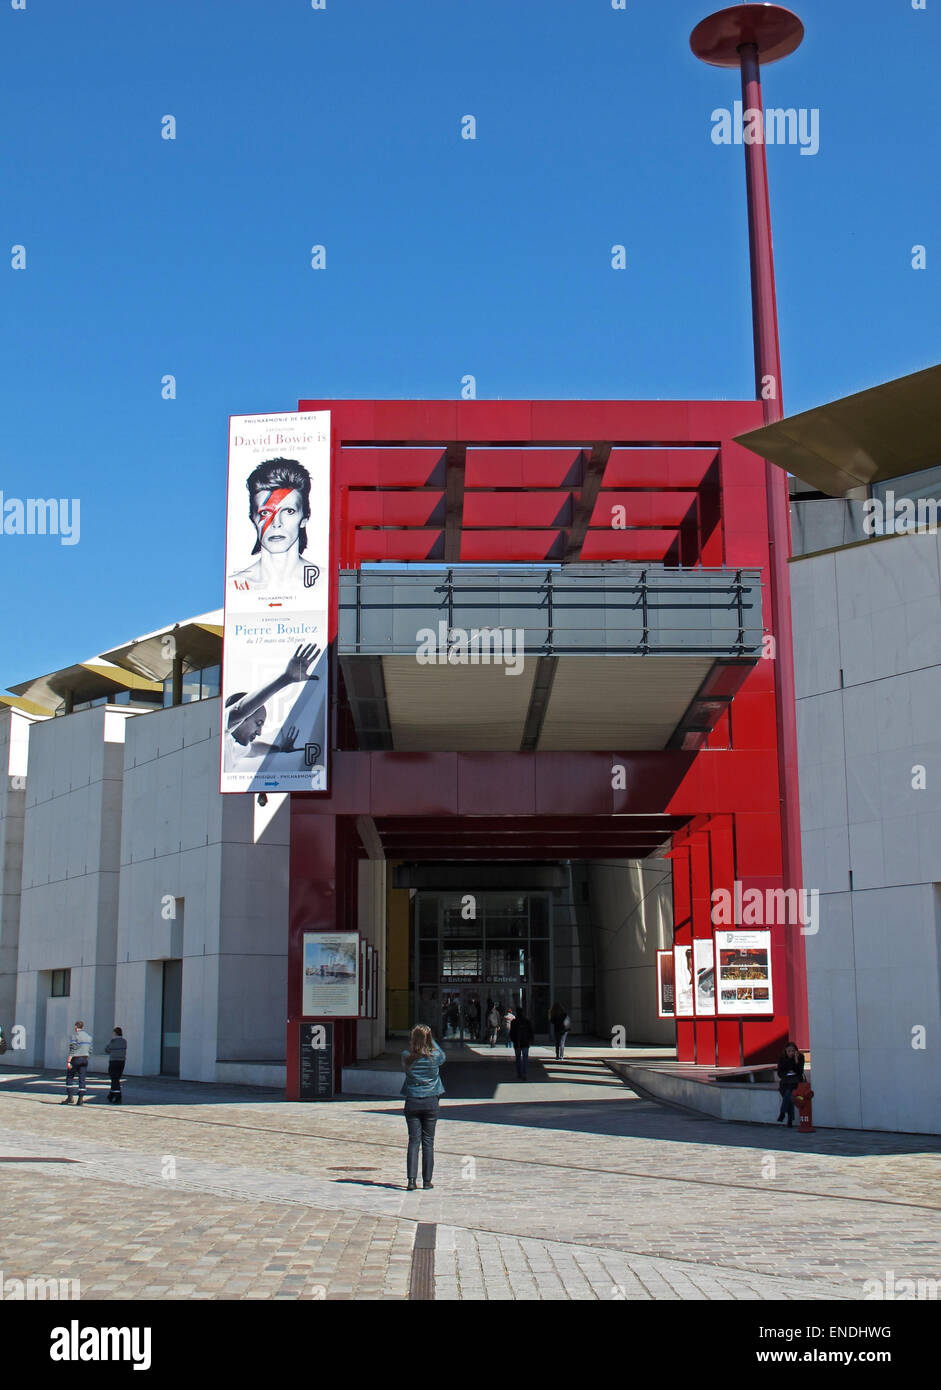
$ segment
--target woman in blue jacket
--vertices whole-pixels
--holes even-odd
[[[423,1189],[433,1188],[434,1140],[440,1094],[445,1094],[438,1070],[446,1059],[444,1051],[435,1043],[429,1026],[418,1024],[412,1030],[409,1049],[402,1052],[402,1063],[406,1073],[401,1093],[405,1098],[404,1112],[408,1129],[407,1172],[407,1189],[417,1189],[418,1156],[421,1147]]]

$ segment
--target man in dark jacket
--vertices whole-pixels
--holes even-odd
[[[781,1104],[777,1121],[782,1122],[787,1117],[788,1126],[793,1126],[794,1108],[793,1094],[796,1088],[804,1079],[804,1057],[793,1042],[789,1042],[780,1057],[777,1066]]]
[[[520,1079],[527,1079],[528,1054],[534,1035],[533,1029],[521,1006],[510,1026],[510,1038],[513,1044],[515,1053],[517,1072]]]
[[[110,1086],[108,1097],[109,1103],[122,1103],[121,1079],[124,1069],[126,1060],[127,1042],[120,1027],[114,1027],[113,1036],[107,1045],[105,1050],[109,1057],[108,1069],[109,1067]]]

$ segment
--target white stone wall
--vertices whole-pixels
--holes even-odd
[[[627,1043],[675,1045],[675,1023],[657,1018],[656,950],[673,948],[672,870],[669,861],[649,859],[641,861],[600,861],[588,865],[591,921],[593,931],[596,989],[596,1032],[605,1037],[619,1024],[626,1029]]]
[[[12,1030],[15,1023],[16,983],[19,935],[24,822],[26,797],[25,780],[30,720],[16,710],[0,707],[0,1024],[10,1047]],[[0,1060],[14,1066],[20,1059],[9,1049]]]
[[[806,940],[815,1122],[826,1125],[941,1133],[941,907],[941,537],[925,534],[892,537],[791,563],[797,697],[804,886],[820,890],[820,931]]]
[[[104,1047],[113,1027],[114,973],[117,930],[124,732],[131,713],[101,707],[37,723],[30,732],[22,865],[16,1022],[27,1026],[27,1050],[16,1058],[20,1065],[60,1065],[62,1049],[51,1035],[47,1059],[47,1015],[58,1036],[60,1003],[48,999],[52,970],[71,969],[70,1022],[81,1017],[94,1039],[92,1069],[105,1065]]]
[[[25,788],[4,777],[0,792],[0,1019],[8,1038],[15,1023],[26,1026],[27,1049],[4,1054],[4,1065],[61,1067],[70,1026],[81,1017],[94,1038],[92,1070],[106,1069],[105,1045],[117,1023],[128,1036],[128,1074],[159,1073],[163,962],[183,959],[180,1076],[197,1080],[238,1079],[232,1064],[262,1064],[251,1079],[277,1081],[285,1059],[289,829],[289,799],[273,796],[263,809],[254,797],[218,794],[219,699],[150,713],[102,707],[31,724],[15,711],[0,712],[0,763],[26,775]],[[71,969],[71,996],[51,998],[52,970]],[[31,734],[27,767],[25,736]]]
[[[183,958],[180,1076],[192,1080],[233,1079],[232,1066],[219,1070],[217,1063],[283,1063],[285,1051],[288,891],[289,807],[287,798],[272,797],[263,809],[253,796],[222,796],[218,790],[220,700],[214,699],[167,709],[137,720],[129,731],[125,773],[125,822],[122,842],[117,1009],[128,1039],[128,1073],[158,1073],[163,960]]]

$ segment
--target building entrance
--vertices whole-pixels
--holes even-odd
[[[444,1045],[487,1040],[487,1016],[495,1004],[502,1017],[508,1008],[525,1010],[538,1036],[546,1034],[552,982],[552,924],[551,895],[546,892],[481,892],[462,894],[418,890],[412,901],[414,944],[412,987],[415,1020],[427,1024]]]

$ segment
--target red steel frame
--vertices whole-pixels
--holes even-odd
[[[733,438],[763,423],[762,402],[566,402],[326,401],[300,401],[299,410],[331,410],[333,500],[330,640],[336,696],[337,573],[368,560],[474,562],[613,560],[706,566],[761,567],[766,598],[770,556],[765,465]],[[366,852],[355,827],[360,816],[394,832],[396,854],[423,859],[500,858],[592,857],[584,827],[595,825],[606,856],[623,817],[670,817],[676,944],[713,934],[710,897],[716,888],[783,888],[774,660],[759,660],[712,732],[680,751],[538,753],[406,753],[354,751],[335,703],[329,793],[292,795],[287,1062],[289,1099],[297,1096],[303,931],[355,929],[357,862]],[[805,1014],[802,940],[797,925],[772,925],[773,1017],[677,1019],[678,1058],[714,1066],[772,1060]],[[355,1058],[355,1023],[336,1022],[336,1072]],[[612,763],[625,764],[627,790],[612,790]],[[626,528],[611,527],[614,506],[625,507]],[[772,633],[770,607],[765,601],[765,631]]]

